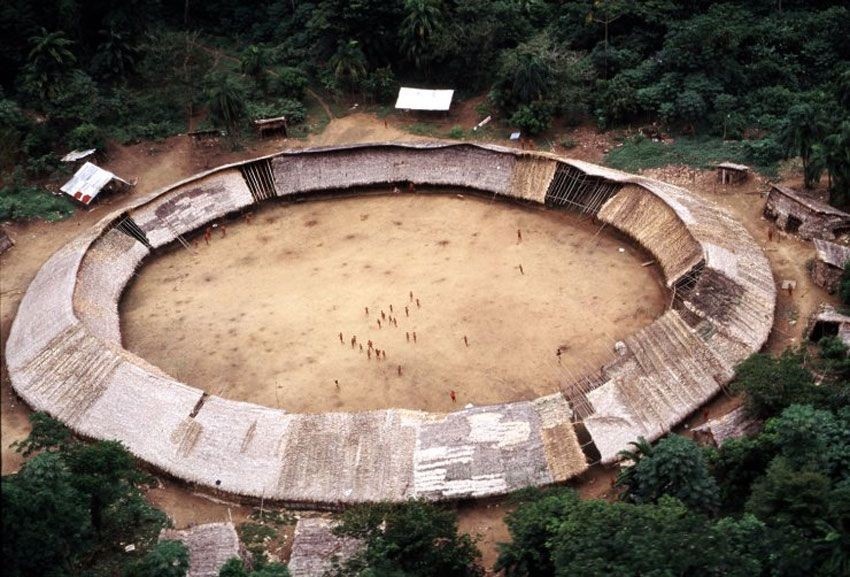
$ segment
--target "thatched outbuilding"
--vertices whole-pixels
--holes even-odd
[[[333,519],[326,517],[303,517],[296,524],[291,554],[288,567],[292,577],[324,577],[327,571],[333,567],[334,563],[342,564],[349,559],[363,547],[362,541],[353,538],[336,536],[333,531],[336,524]]]
[[[717,178],[720,183],[724,185],[735,184],[739,184],[746,181],[749,175],[750,169],[748,166],[729,162],[724,162],[716,165],[717,173]]]
[[[844,344],[850,347],[850,316],[839,312],[835,308],[830,305],[822,305],[819,309],[812,317],[809,322],[807,332],[809,340],[813,342],[818,342],[821,338],[826,337],[836,336],[840,338]]]
[[[232,523],[212,523],[195,526],[184,530],[165,529],[160,533],[159,541],[174,540],[182,542],[187,548],[189,552],[189,569],[186,577],[218,577],[221,567],[230,559],[236,557],[246,560],[248,556],[240,543],[238,535]]]
[[[6,233],[7,232],[0,227],[0,254],[4,253],[14,245],[14,243],[10,236]]]
[[[823,288],[831,294],[837,291],[845,269],[850,263],[850,247],[815,238],[816,258],[812,264],[811,275],[814,283]]]
[[[756,434],[761,428],[761,422],[747,415],[743,407],[738,407],[726,414],[712,419],[692,430],[697,441],[718,447],[728,440]]]
[[[769,218],[774,219],[778,228],[784,231],[797,234],[804,239],[822,238],[833,240],[838,232],[850,231],[850,214],[844,212],[823,202],[808,197],[788,187],[775,184],[770,189],[764,211],[764,215]]]
[[[718,206],[679,187],[579,161],[488,145],[432,143],[382,143],[292,150],[211,170],[136,200],[133,205],[108,216],[52,256],[34,278],[22,300],[8,338],[6,357],[13,387],[34,409],[46,411],[91,439],[120,439],[136,456],[177,477],[205,486],[254,498],[330,506],[362,502],[475,498],[509,493],[522,488],[563,482],[587,470],[587,454],[608,464],[639,435],[653,441],[673,428],[732,379],[734,366],[764,345],[773,323],[776,287],[766,256],[744,227]],[[674,296],[670,310],[626,340],[618,357],[599,371],[556,393],[536,399],[465,409],[446,414],[394,409],[356,413],[295,414],[211,395],[178,381],[121,347],[117,304],[124,286],[144,257],[209,222],[258,203],[334,190],[407,183],[468,188],[483,194],[508,197],[586,215],[627,234],[655,257]]]

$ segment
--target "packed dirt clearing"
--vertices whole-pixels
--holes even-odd
[[[192,252],[178,245],[144,265],[122,301],[124,345],[177,378],[213,394],[299,412],[396,408],[447,411],[469,403],[485,404],[531,398],[554,391],[577,374],[592,371],[613,355],[613,343],[649,323],[663,311],[666,295],[653,267],[641,266],[649,257],[594,225],[567,214],[458,194],[406,193],[340,198],[268,206],[252,216],[217,225],[208,244],[202,234],[195,237]]]

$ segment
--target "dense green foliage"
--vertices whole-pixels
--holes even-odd
[[[650,124],[668,133],[700,136],[671,145],[654,142],[629,142],[610,158],[613,165],[628,167],[679,159],[702,166],[718,160],[740,160],[771,170],[782,156],[800,156],[808,186],[827,176],[834,205],[850,203],[850,40],[846,30],[850,9],[841,0],[729,1],[721,4],[704,0],[639,2],[632,0],[578,0],[566,3],[549,0],[405,0],[215,1],[203,3],[163,0],[140,2],[53,0],[36,3],[13,0],[0,9],[0,31],[5,43],[0,59],[0,165],[22,164],[33,174],[49,173],[49,154],[74,146],[103,146],[109,137],[124,141],[161,137],[187,129],[191,117],[201,110],[209,124],[239,133],[251,117],[286,114],[294,125],[305,118],[304,98],[309,84],[330,96],[352,94],[374,102],[389,103],[400,81],[417,85],[454,86],[465,96],[488,92],[502,119],[532,135],[547,131],[556,121],[569,125],[592,120],[602,127]]]
[[[459,535],[457,531],[457,518],[455,513],[433,504],[419,501],[411,501],[403,504],[370,505],[352,508],[343,514],[340,526],[335,530],[341,535],[362,539],[365,545],[362,551],[346,562],[338,566],[333,573],[337,576],[388,577],[478,577],[484,574],[478,562],[480,554],[476,548],[473,540],[467,535]]]
[[[67,429],[42,413],[32,415],[33,432],[17,449],[26,455],[36,454],[17,473],[2,477],[2,522],[4,574],[15,576],[46,575],[53,577],[84,574],[92,577],[118,575],[155,575],[180,577],[185,574],[187,559],[184,547],[167,543],[155,546],[159,530],[168,523],[165,515],[150,505],[139,490],[146,478],[135,468],[134,458],[117,442],[85,444],[74,440]],[[122,543],[133,543],[137,550],[131,555],[123,551]]]
[[[505,518],[513,541],[502,545],[497,567],[509,577],[531,577],[585,575],[796,576],[809,575],[834,577],[850,574],[850,405],[845,392],[850,381],[826,361],[830,348],[822,343],[820,359],[811,361],[820,373],[818,385],[804,366],[802,354],[787,354],[776,360],[761,355],[751,358],[739,370],[739,387],[758,414],[767,419],[760,435],[728,440],[717,449],[704,449],[682,436],[669,436],[653,447],[644,441],[636,442],[619,477],[622,503],[578,499],[572,491],[563,489],[523,494],[519,507]],[[846,348],[839,351],[846,360]]]

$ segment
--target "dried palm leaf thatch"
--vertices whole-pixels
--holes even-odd
[[[94,242],[85,255],[79,270],[73,301],[75,314],[94,336],[121,346],[121,339],[118,303],[124,288],[140,263],[150,251],[143,244],[116,229],[110,229],[104,235]]]
[[[359,539],[338,536],[333,532],[336,522],[328,517],[302,517],[297,523],[295,528],[291,553],[288,567],[292,577],[324,577],[333,566],[334,562],[343,563],[361,550],[363,543]]]
[[[176,239],[178,235],[182,235],[218,218],[240,209],[253,203],[254,199],[245,181],[239,171],[229,169],[182,185],[139,207],[130,211],[130,216],[145,233],[153,247],[160,247]]]
[[[184,530],[164,529],[159,536],[159,541],[171,540],[180,541],[187,547],[189,555],[189,569],[185,577],[218,577],[221,567],[231,558],[246,558],[233,523],[210,523],[195,526]]]
[[[516,164],[508,195],[526,200],[544,204],[547,190],[555,174],[558,163],[552,158],[529,155],[521,155],[516,158]]]
[[[677,311],[670,310],[652,324],[626,339],[626,345],[631,355],[628,360],[608,370],[611,379],[586,395],[595,412],[584,419],[584,423],[605,463],[617,460],[617,453],[640,436],[653,440],[664,434],[716,393],[720,383],[730,380],[733,374],[732,368],[710,349],[705,343],[682,319]]]
[[[284,154],[272,159],[272,166],[279,195],[365,186],[409,182],[416,184],[469,187],[488,192],[502,194],[508,194],[516,158],[511,154],[499,154],[476,146],[464,145],[421,148],[408,146],[384,145],[340,148],[332,150],[314,149],[293,154]]]
[[[651,253],[663,270],[668,286],[671,286],[703,259],[702,247],[693,237],[686,226],[671,208],[660,199],[645,189],[635,185],[628,185],[623,188],[603,206],[598,214],[598,218],[630,236]]]

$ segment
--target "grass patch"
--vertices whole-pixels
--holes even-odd
[[[752,156],[752,146],[745,141],[724,141],[718,138],[698,137],[679,137],[673,143],[657,142],[642,136],[637,136],[624,141],[621,146],[615,148],[605,157],[604,162],[607,166],[625,171],[636,172],[644,169],[657,168],[669,165],[684,165],[701,169],[711,168],[717,163],[727,161],[751,165],[760,172],[772,176],[778,171],[776,162],[759,163]]]
[[[439,128],[434,125],[426,123],[417,122],[417,123],[406,125],[405,129],[412,134],[422,136],[439,137]]]
[[[41,219],[51,222],[64,219],[74,213],[74,204],[64,195],[54,195],[40,187],[23,184],[20,180],[0,188],[0,220],[22,220]]]

